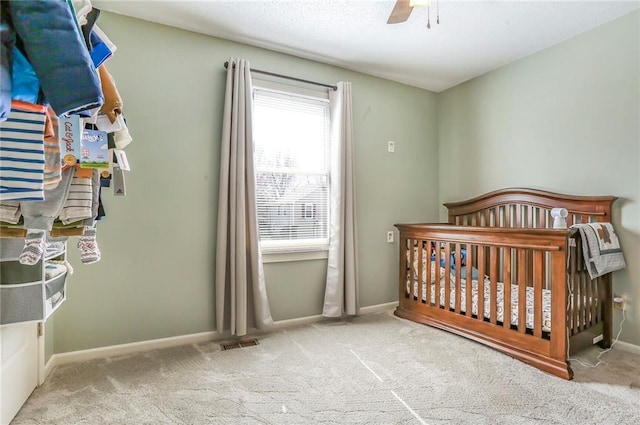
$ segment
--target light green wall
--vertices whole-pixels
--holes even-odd
[[[640,11],[624,17],[442,93],[438,95],[439,171],[439,203],[464,199],[503,187],[531,187],[572,194],[597,195],[614,195],[620,198],[615,204],[613,221],[619,234],[628,265],[627,270],[614,273],[614,292],[628,295],[630,303],[620,340],[640,345],[640,27]],[[614,320],[621,320],[621,312],[616,312]]]
[[[55,316],[53,345],[56,353],[208,331],[215,329],[213,277],[219,153],[225,74],[223,63],[231,56],[249,59],[253,67],[325,82],[352,81],[359,232],[360,306],[373,305],[397,300],[397,244],[386,244],[386,233],[396,222],[436,220],[437,216],[437,172],[436,94],[332,66],[104,12],[100,18],[100,26],[119,47],[109,66],[125,103],[124,109],[134,141],[126,150],[134,170],[127,175],[127,197],[114,197],[109,189],[102,192],[108,218],[98,226],[98,239],[103,258],[98,264],[82,266],[73,240],[68,253],[76,273],[69,278],[68,299]],[[321,313],[326,261],[265,264],[265,272],[272,313],[276,321]],[[386,153],[386,141],[396,141],[396,154]]]

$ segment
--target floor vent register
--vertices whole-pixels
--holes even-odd
[[[229,350],[233,349],[259,345],[259,343],[257,339],[248,339],[246,340],[238,341],[222,343],[220,344],[223,351],[225,350]]]

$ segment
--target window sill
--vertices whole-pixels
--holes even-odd
[[[269,263],[290,262],[299,261],[320,260],[328,258],[328,249],[319,248],[314,250],[304,251],[262,251],[262,257],[263,263]]]

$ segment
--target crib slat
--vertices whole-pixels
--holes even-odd
[[[423,264],[423,243],[422,239],[417,241],[418,245],[417,255],[418,259],[418,279],[417,277],[418,285],[418,302],[421,303],[423,299],[423,283],[422,279],[424,267]]]
[[[450,279],[451,275],[451,264],[450,260],[451,254],[451,245],[448,241],[445,246],[445,271],[444,275],[445,279],[444,287],[445,285],[444,294],[444,310],[450,310],[450,299],[451,283]]]
[[[597,324],[601,323],[602,318],[601,315],[603,311],[603,302],[605,301],[601,296],[601,289],[600,285],[603,284],[602,279],[598,278],[593,280],[594,286],[594,297],[595,299],[593,309],[594,312],[593,317],[593,321]]]
[[[587,322],[587,326],[589,328],[595,324],[592,313],[593,311],[593,280],[589,280],[587,283],[587,301],[585,304],[585,318]]]
[[[504,216],[504,227],[511,227],[511,205],[507,204],[504,208],[505,215]]]
[[[528,205],[527,208],[527,228],[533,228],[533,207],[530,205]]]
[[[527,266],[527,275],[526,280],[528,288],[529,287],[533,287],[533,279],[534,257],[534,251],[530,249],[528,250],[527,251],[527,258],[526,262]]]
[[[484,226],[487,227],[493,227],[491,220],[491,210],[488,209],[484,211],[485,222]]]
[[[474,224],[478,227],[482,226],[482,222],[481,217],[482,217],[481,212],[477,212],[476,215],[476,224]]]
[[[407,255],[410,255],[409,240],[401,236],[401,242],[400,247],[404,246],[406,250],[404,252],[401,248],[400,251],[399,260],[400,264],[399,271],[400,277],[399,282],[406,282],[409,278],[412,272],[407,267]],[[403,298],[401,293],[402,289],[400,289],[399,302],[402,303]],[[405,298],[408,297],[408,291],[405,287],[404,296]]]
[[[466,265],[466,288],[465,292],[466,300],[465,298],[466,304],[465,315],[472,318],[472,273],[474,261],[473,246],[467,244],[467,250],[466,254],[467,258]]]
[[[541,278],[542,284],[544,289],[550,290],[551,288],[550,284],[551,280],[551,277],[549,273],[550,271],[547,266],[547,253],[542,252],[542,274]]]
[[[575,253],[575,255],[572,255],[570,263],[570,274],[568,277],[568,282],[569,288],[573,291],[576,285],[576,282],[579,277],[578,276],[580,272],[580,263],[579,259],[581,254],[579,245],[575,249],[571,248]],[[572,323],[570,327],[570,335],[575,334],[575,321],[571,318],[573,318],[573,312],[575,308],[575,304],[569,297],[568,302],[571,307],[568,312],[569,317]]]
[[[594,327],[598,323],[599,323],[597,315],[599,300],[598,293],[598,289],[597,284],[598,286],[599,279],[594,279],[591,283],[592,288],[591,307],[591,322]]]
[[[585,317],[586,303],[585,305],[586,297],[586,288],[588,284],[589,277],[587,274],[583,274],[583,279],[581,279],[580,284],[579,305],[577,306],[579,310],[578,314],[579,322],[579,330],[581,331],[585,329]]]
[[[490,249],[490,296],[489,300],[490,304],[490,321],[493,325],[497,323],[497,295],[498,277],[497,279],[498,271],[498,248],[493,245]]]
[[[409,298],[415,298],[415,290],[414,290],[416,282],[415,269],[414,265],[416,264],[416,253],[415,244],[417,243],[415,239],[410,239],[410,272],[409,276],[410,276],[409,294]]]
[[[584,328],[587,329],[593,326],[594,324],[591,317],[593,296],[592,295],[592,287],[593,287],[591,279],[587,279],[585,284],[584,303],[583,309],[584,311]]]
[[[432,290],[431,283],[433,279],[432,272],[431,273],[432,266],[432,262],[431,258],[432,252],[432,241],[426,241],[426,246],[425,250],[426,258],[426,275],[425,284],[426,288],[425,301],[426,304],[430,304]]]
[[[575,333],[578,333],[583,326],[580,316],[580,311],[583,307],[581,305],[582,292],[581,289],[584,285],[585,279],[589,279],[588,271],[582,259],[583,257],[582,244],[579,243],[579,255],[576,260],[578,263],[580,271],[576,277],[572,289],[574,291],[572,316],[574,324],[573,328]],[[579,219],[575,222],[580,223]]]
[[[580,288],[585,277],[585,272],[579,274],[577,279],[573,288],[574,293],[573,300],[573,325],[574,333],[579,333],[581,328],[580,313]]]
[[[521,334],[526,332],[526,270],[525,264],[526,258],[526,251],[521,249],[517,250],[517,267],[518,301],[518,330]]]
[[[504,293],[503,302],[503,325],[509,330],[511,323],[511,248],[505,248],[503,253],[503,257],[504,261],[503,266],[504,275],[503,280],[504,287],[503,288]]]
[[[542,327],[543,293],[543,275],[542,260],[543,252],[535,250],[534,253],[534,257],[533,261],[534,265],[533,270],[534,296],[534,315],[533,328],[534,336],[540,338],[542,335]]]
[[[435,242],[435,247],[434,251],[435,259],[435,277],[434,281],[435,285],[434,292],[434,305],[439,308],[440,304],[440,286],[441,274],[440,265],[441,255],[440,242]]]
[[[461,259],[462,257],[461,244],[456,242],[455,249],[455,311],[460,314],[461,310],[461,293],[462,289],[461,280],[461,271],[462,263]]]
[[[477,318],[480,320],[484,320],[484,287],[485,265],[485,247],[478,245],[478,263],[477,298]]]
[[[598,323],[601,323],[603,319],[602,316],[603,312],[603,308],[604,308],[602,304],[604,301],[609,301],[603,298],[604,291],[602,287],[603,281],[603,280],[598,278],[596,280],[598,284],[597,289],[598,287],[598,299],[599,307],[597,310],[597,317]]]

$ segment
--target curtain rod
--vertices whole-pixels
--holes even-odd
[[[304,83],[316,85],[325,87],[330,88],[334,91],[337,91],[337,86],[303,79],[275,73],[256,69],[251,68],[251,72],[254,72],[260,74],[276,77],[287,79]],[[229,63],[227,60],[224,64],[224,68],[228,70]]]

